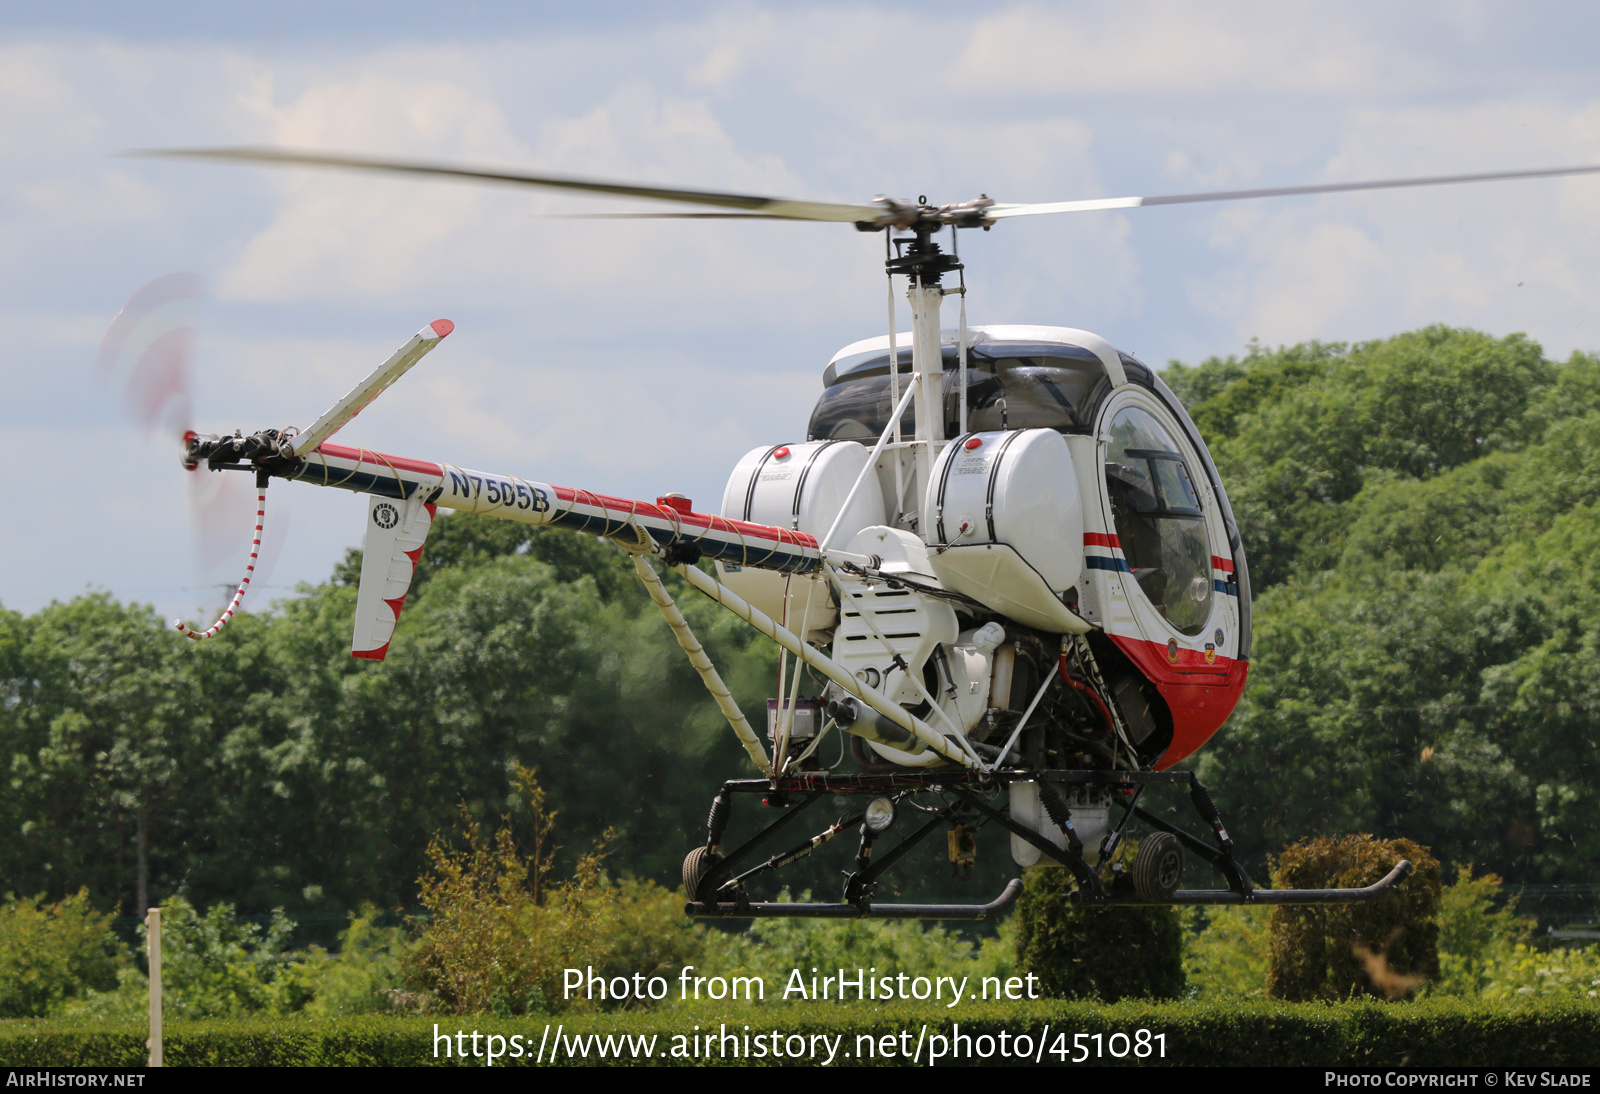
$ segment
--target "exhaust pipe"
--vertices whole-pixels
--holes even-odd
[[[840,729],[863,739],[915,755],[925,751],[928,747],[921,739],[853,697],[829,701],[827,712]]]

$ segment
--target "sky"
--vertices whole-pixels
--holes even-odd
[[[340,435],[340,442],[636,498],[680,491],[712,510],[737,459],[751,447],[800,439],[831,353],[887,328],[881,237],[821,223],[589,220],[562,214],[652,208],[646,203],[391,178],[129,158],[132,148],[253,144],[400,156],[847,203],[889,196],[1042,201],[1600,163],[1600,8],[1579,4],[1446,3],[652,4],[153,3],[134,5],[10,2],[0,7],[0,389],[0,606],[27,613],[92,590],[206,623],[242,571],[254,500],[243,484],[204,512],[213,545],[195,550],[193,495],[217,485],[180,469],[172,435],[140,428],[93,366],[106,327],[135,289],[166,273],[197,273],[206,287],[195,316],[193,424],[207,432],[307,424],[427,321],[451,318],[456,332]],[[1591,301],[1600,273],[1600,177],[1023,218],[963,236],[970,323],[1028,322],[1088,328],[1156,366],[1305,340],[1360,341],[1438,323],[1533,337],[1553,359],[1600,347]],[[365,526],[361,498],[282,482],[268,492],[266,574],[246,604],[258,606],[326,576]]]

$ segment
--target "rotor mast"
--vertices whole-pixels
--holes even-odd
[[[908,277],[907,297],[912,310],[912,367],[919,380],[913,403],[916,422],[912,500],[908,508],[918,512],[919,533],[921,501],[930,477],[933,464],[945,440],[944,427],[941,309],[944,292],[941,282],[943,275],[963,268],[954,255],[944,253],[932,237],[946,223],[933,217],[922,217],[909,226],[913,237],[891,240],[900,253],[886,262],[887,274]],[[891,369],[898,369],[898,361],[890,363]]]

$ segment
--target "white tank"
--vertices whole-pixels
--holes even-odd
[[[871,452],[858,442],[833,440],[760,447],[751,451],[738,462],[726,485],[720,516],[794,530],[822,539],[833,525]],[[757,551],[746,566],[716,563],[720,581],[774,619],[809,638],[818,638],[837,623],[836,601],[826,579],[789,576],[758,568]],[[868,473],[834,535],[830,546],[841,549],[863,528],[885,522],[885,505],[877,474]]]
[[[945,587],[972,597],[1001,614],[1040,629],[1060,633],[1087,631],[1089,625],[1064,606],[1060,595],[1073,586],[1082,570],[1082,508],[1073,461],[1064,438],[1052,428],[974,433],[948,443],[935,463],[924,500],[923,533],[930,550],[930,564]]]

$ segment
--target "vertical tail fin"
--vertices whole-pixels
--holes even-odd
[[[435,506],[423,501],[421,491],[404,501],[380,497],[371,498],[365,540],[352,647],[353,657],[379,661],[384,660],[435,513]]]

